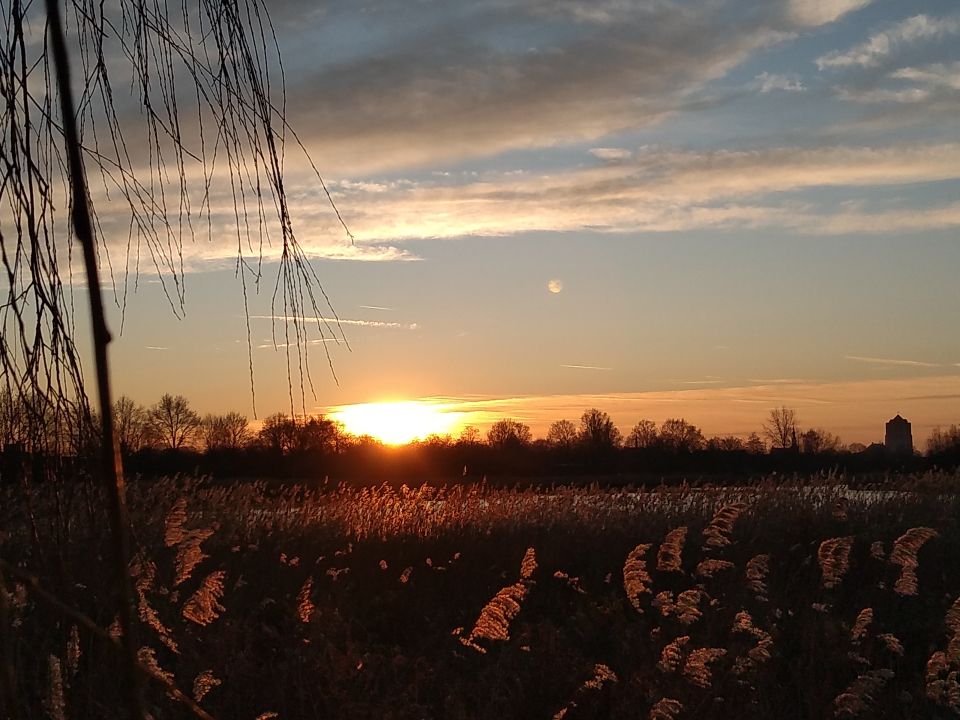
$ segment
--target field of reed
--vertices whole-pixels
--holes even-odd
[[[133,481],[128,488],[134,553],[132,564],[140,663],[160,679],[146,689],[148,712],[157,720],[203,716],[254,720],[316,718],[651,718],[944,718],[960,716],[960,475],[931,473],[852,489],[845,478],[754,483],[740,487],[491,489],[483,485],[408,488],[228,483],[188,477]],[[3,580],[4,668],[13,686],[15,711],[23,718],[110,718],[123,716],[116,612],[100,498],[89,485],[0,488],[0,557],[6,562]]]

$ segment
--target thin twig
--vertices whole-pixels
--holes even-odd
[[[0,559],[0,571],[5,571],[25,583],[35,596],[57,611],[71,619],[95,636],[105,641],[119,652],[125,652],[123,644],[117,640],[88,616],[63,602],[42,587],[36,577],[19,569]],[[168,679],[158,674],[135,658],[133,666],[139,681],[146,680],[153,683],[176,700],[189,708],[194,715],[202,720],[216,720],[192,698],[181,691]]]
[[[75,235],[82,245],[93,329],[94,348],[101,421],[102,468],[108,499],[109,522],[111,530],[116,589],[128,681],[124,686],[129,716],[134,720],[143,720],[145,716],[141,699],[141,676],[136,672],[137,650],[134,635],[132,589],[128,568],[127,514],[124,497],[124,481],[121,458],[114,431],[107,346],[111,340],[105,318],[87,190],[70,81],[69,63],[58,0],[47,0],[48,27],[55,63],[70,181],[72,216]]]

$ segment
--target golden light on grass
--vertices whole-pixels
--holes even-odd
[[[340,406],[329,413],[334,419],[342,422],[348,431],[356,435],[369,435],[386,444],[399,445],[434,435],[451,434],[460,427],[463,413],[451,411],[448,405],[424,400],[368,403]]]

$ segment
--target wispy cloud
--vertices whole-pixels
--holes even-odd
[[[921,14],[904,20],[886,30],[873,34],[865,42],[846,51],[834,51],[824,54],[815,60],[818,69],[854,67],[873,67],[879,65],[901,47],[953,35],[960,33],[960,18],[954,17],[936,18]]]
[[[890,74],[890,78],[915,82],[930,86],[941,86],[960,91],[960,61],[946,64],[941,63],[928,65],[921,67],[907,67],[898,69]]]
[[[567,364],[561,364],[560,367],[564,368],[585,370],[600,371],[610,371],[614,368],[608,367],[587,365]]]
[[[753,151],[679,152],[647,150],[628,160],[542,174],[489,173],[474,182],[436,180],[392,192],[372,195],[360,192],[348,196],[356,232],[383,241],[480,235],[506,235],[528,231],[671,231],[701,228],[776,227],[812,234],[873,233],[957,227],[960,223],[960,204],[915,209],[904,208],[875,211],[849,206],[836,207],[804,204],[782,193],[816,187],[843,187],[860,188],[954,179],[960,177],[960,143],[895,147],[775,148]]]
[[[144,346],[145,349],[153,351],[165,351],[170,349],[168,347],[158,346]]]
[[[336,337],[328,338],[317,338],[288,343],[284,342],[274,342],[265,340],[260,344],[256,345],[256,349],[276,349],[294,347],[305,347],[327,343],[342,344],[343,340]]]
[[[633,153],[629,149],[621,148],[598,147],[596,148],[591,148],[589,152],[594,156],[602,160],[617,161],[627,160],[631,158]]]
[[[359,308],[380,311],[393,311],[394,308],[372,305],[358,305]]]
[[[798,23],[808,26],[817,26],[830,23],[849,13],[860,9],[870,4],[873,0],[789,0],[788,7],[788,12]]]
[[[806,88],[799,76],[795,73],[785,74],[772,74],[764,72],[755,77],[750,86],[763,94],[777,91],[792,92],[804,92]]]
[[[577,420],[587,408],[596,407],[607,411],[620,429],[627,430],[643,417],[659,422],[672,417],[681,417],[701,427],[708,434],[734,434],[743,435],[760,430],[769,409],[783,405],[796,408],[801,422],[806,426],[824,426],[840,434],[844,441],[872,442],[882,439],[884,423],[897,411],[912,420],[917,443],[934,425],[955,422],[952,404],[941,402],[947,397],[960,395],[960,375],[940,377],[824,383],[801,382],[741,387],[711,387],[668,391],[536,396],[442,398],[447,409],[462,413],[463,423],[488,425],[504,417],[518,418],[530,424],[536,434],[544,435],[552,421],[564,418]]]
[[[376,3],[364,22],[389,24],[391,41],[366,54],[358,52],[342,63],[319,63],[290,82],[288,110],[296,127],[317,129],[307,140],[330,174],[352,175],[413,166],[426,166],[473,157],[488,157],[508,150],[550,147],[604,137],[617,131],[654,124],[675,112],[697,111],[696,95],[757,52],[793,37],[793,31],[825,20],[836,13],[784,13],[781,1],[757,13],[731,13],[716,3],[583,1],[481,2],[449,0],[441,11],[425,11],[416,23],[409,18],[420,10],[402,3]],[[516,37],[519,28],[535,29],[517,46],[503,39]],[[864,0],[833,0],[833,4],[851,5]]]
[[[929,368],[943,367],[940,364],[908,359],[899,359],[872,357],[852,355],[845,355],[845,359],[864,363],[893,366],[907,366]]]
[[[280,315],[251,315],[250,319],[289,322],[299,322],[307,324],[314,324],[321,323],[327,325],[337,325],[370,328],[388,328],[410,330],[418,330],[421,326],[417,323],[404,323],[357,319],[353,319],[318,316],[299,317]]]
[[[391,246],[357,244],[353,245],[312,245],[308,242],[305,246],[305,252],[309,257],[328,260],[367,262],[407,262],[421,260],[417,256],[404,249]]]

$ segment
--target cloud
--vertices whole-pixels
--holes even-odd
[[[421,326],[417,323],[404,323],[330,317],[302,317],[296,318],[292,316],[278,315],[251,315],[249,319],[294,322],[309,324],[320,323],[333,326],[337,325],[370,328],[385,328],[411,330],[418,330]]]
[[[372,305],[358,305],[359,308],[366,309],[381,311],[393,311],[394,308]]]
[[[357,244],[353,245],[311,245],[307,242],[305,249],[307,256],[313,258],[329,260],[355,261],[364,262],[398,262],[417,261],[421,259],[404,249],[391,246]]]
[[[169,349],[168,347],[156,346],[144,346],[145,349],[153,351],[165,351]]]
[[[896,70],[890,74],[891,78],[910,81],[929,86],[936,86],[948,88],[954,90],[960,90],[960,61],[946,64],[940,63],[917,68],[913,67],[907,67]]]
[[[595,366],[589,365],[565,364],[561,364],[560,367],[564,368],[575,369],[589,370],[596,371],[610,371],[614,369],[610,367]]]
[[[477,235],[507,235],[531,231],[555,231],[656,232],[703,228],[780,227],[812,235],[890,232],[957,227],[960,223],[960,203],[937,207],[872,210],[853,205],[814,205],[783,194],[821,186],[859,188],[950,180],[960,177],[960,143],[895,147],[772,148],[768,150],[700,152],[651,151],[641,153],[628,162],[576,168],[550,173],[514,175],[491,172],[472,182],[435,180],[389,193],[358,193],[345,196],[357,235],[382,242]]]
[[[591,148],[589,151],[592,155],[602,160],[617,161],[630,159],[633,153],[630,150],[622,148],[607,148],[599,147],[597,148]]]
[[[901,47],[924,41],[933,40],[960,33],[960,18],[956,17],[933,18],[921,14],[904,20],[886,30],[870,36],[867,41],[846,51],[834,51],[824,54],[815,60],[818,69],[856,67],[877,67]]]
[[[795,21],[802,25],[813,27],[830,23],[849,13],[863,8],[870,4],[873,0],[791,0],[788,4],[788,12]]]
[[[489,3],[451,0],[440,11],[373,2],[376,11],[364,16],[372,40],[341,61],[304,65],[296,77],[288,76],[288,113],[329,175],[354,175],[489,156],[511,149],[544,148],[593,139],[655,123],[675,112],[704,106],[697,94],[759,51],[791,38],[798,27],[777,2],[753,13],[728,13],[721,3],[630,2],[619,0],[598,3],[501,0]],[[327,19],[330,33],[337,24]]]
[[[772,74],[764,72],[755,77],[750,86],[764,94],[776,91],[793,92],[802,92],[807,89],[798,75],[793,73],[787,74]]]
[[[905,366],[930,368],[943,367],[939,364],[907,359],[897,359],[870,357],[851,355],[846,355],[844,359],[866,363],[893,366]]]
[[[919,444],[932,427],[956,422],[952,404],[941,402],[946,397],[960,394],[960,375],[953,376],[835,382],[800,381],[749,387],[711,387],[666,391],[552,395],[544,396],[442,398],[451,411],[461,412],[464,423],[488,425],[504,417],[519,418],[530,425],[535,434],[545,435],[551,422],[563,418],[577,420],[586,408],[596,407],[608,412],[620,429],[627,430],[643,417],[659,422],[671,417],[682,417],[699,426],[708,434],[733,434],[745,436],[751,432],[759,432],[769,409],[785,405],[796,409],[801,423],[806,427],[826,427],[839,434],[845,442],[870,442],[883,440],[884,422],[898,412],[913,422],[914,441]]]

